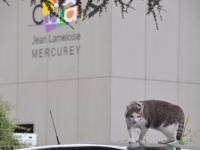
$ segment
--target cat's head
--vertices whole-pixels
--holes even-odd
[[[136,125],[143,117],[142,109],[143,107],[141,103],[136,103],[132,104],[130,106],[126,106],[126,115],[125,115],[127,119],[133,123],[133,125]]]

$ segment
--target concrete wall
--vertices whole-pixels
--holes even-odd
[[[150,16],[145,16],[146,6],[144,2],[140,1],[135,1],[134,4],[136,11],[129,11],[124,20],[120,19],[120,8],[112,7],[112,49],[111,53],[112,59],[111,99],[111,128],[111,141],[122,141],[128,137],[128,133],[126,133],[126,126],[123,116],[126,104],[133,101],[148,99],[153,99],[164,100],[181,106],[185,112],[186,116],[190,116],[191,120],[188,126],[190,129],[195,130],[200,127],[200,120],[198,119],[200,115],[199,107],[200,89],[200,35],[200,12],[198,8],[200,5],[200,1],[175,0],[175,1],[168,0],[161,3],[168,12],[161,12],[163,21],[158,20],[159,30],[157,31],[152,15]],[[156,142],[165,137],[160,133],[150,129],[147,134],[147,140],[150,142]],[[196,145],[200,145],[198,141],[199,139],[196,140]]]
[[[49,111],[52,111],[57,130],[61,143],[93,142],[98,141],[110,141],[110,107],[111,83],[110,47],[111,49],[110,41],[111,33],[110,19],[111,7],[107,13],[103,14],[101,19],[97,16],[84,22],[80,21],[76,24],[72,23],[74,30],[67,26],[61,27],[46,34],[44,25],[36,25],[32,17],[35,6],[29,7],[29,1],[19,1],[17,2],[10,2],[11,7],[7,7],[5,4],[1,5],[2,9],[7,13],[7,17],[1,15],[1,19],[6,19],[1,25],[1,42],[2,48],[0,52],[0,71],[1,69],[0,78],[2,79],[1,86],[1,95],[3,95],[3,100],[13,101],[18,108],[12,113],[22,119],[19,123],[34,123],[34,131],[38,136],[38,144],[43,145],[56,144],[56,139]],[[53,36],[65,35],[68,34],[80,34],[80,39],[62,42],[53,42]],[[41,8],[35,9],[35,18],[38,22],[43,18]],[[42,43],[35,43],[33,39],[42,37],[48,39]],[[49,53],[46,54],[46,49],[49,49]],[[59,53],[55,51],[59,48]],[[67,53],[63,51],[67,49]]]
[[[18,108],[12,112],[12,116],[16,115],[22,120],[18,123],[34,123],[34,131],[38,136],[38,145],[45,145],[56,144],[56,140],[54,131],[49,112],[52,111],[58,135],[61,143],[70,143],[122,141],[128,137],[124,117],[125,105],[133,100],[156,99],[165,100],[181,106],[184,110],[186,115],[190,115],[191,121],[188,127],[195,129],[200,127],[200,123],[198,119],[200,113],[198,108],[200,96],[200,47],[199,43],[200,37],[200,13],[199,9],[200,3],[198,0],[194,0],[190,2],[187,0],[170,0],[161,2],[168,12],[162,12],[163,21],[158,21],[159,25],[159,29],[157,32],[153,16],[146,16],[146,1],[136,1],[132,4],[137,10],[130,10],[122,20],[120,7],[116,7],[112,2],[108,7],[108,12],[102,14],[100,19],[98,14],[91,18],[84,21],[79,20],[77,24],[72,23],[74,30],[67,26],[63,26],[48,33],[46,33],[44,25],[36,25],[32,19],[33,11],[35,6],[29,7],[29,1],[10,1],[10,8],[3,4],[0,5],[1,9],[0,17],[2,21],[0,31],[0,41],[1,45],[0,54],[0,79],[2,79],[0,86],[0,90],[3,100],[8,101],[12,101]],[[80,39],[76,40],[56,42],[50,42],[54,36],[66,34],[80,34]],[[149,130],[147,140],[150,142],[156,142],[161,138],[165,137],[157,131]],[[46,37],[48,41],[38,44],[32,44],[35,37]],[[35,17],[38,21],[43,19],[40,7],[35,12]],[[49,49],[49,56],[45,53],[45,49]],[[38,53],[35,58],[36,49]],[[198,142],[195,146],[200,146]]]

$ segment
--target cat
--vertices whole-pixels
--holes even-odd
[[[135,142],[142,142],[145,134],[146,134],[149,128],[151,128],[162,132],[167,138],[168,139],[164,140],[158,141],[159,144],[165,144],[173,142],[176,140],[180,140],[183,132],[184,124],[184,113],[182,109],[178,106],[170,103],[168,102],[156,100],[147,100],[145,101],[137,101],[131,102],[127,107],[126,105],[125,119],[130,138],[129,140],[129,144],[132,144],[134,141],[134,136],[135,128],[139,128],[141,132],[140,131],[139,139]],[[178,124],[178,129],[176,134],[176,128]],[[176,139],[175,138],[176,135]]]

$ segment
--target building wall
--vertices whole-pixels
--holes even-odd
[[[3,100],[12,101],[18,108],[12,112],[12,116],[17,116],[21,119],[19,123],[34,123],[34,132],[37,133],[37,141],[39,145],[45,145],[56,144],[56,138],[49,110],[51,110],[53,115],[58,135],[61,143],[93,142],[98,141],[110,141],[110,105],[111,86],[110,43],[110,19],[111,8],[107,13],[102,14],[102,19],[97,16],[83,22],[79,20],[77,24],[72,23],[74,30],[67,26],[61,27],[50,32],[46,33],[44,25],[36,25],[33,19],[33,14],[35,6],[29,7],[29,1],[20,1],[16,2],[10,2],[10,8],[4,4],[0,6],[7,15],[1,29],[1,42],[2,48],[0,52],[0,70],[2,70],[0,74],[1,82],[1,93]],[[80,39],[78,40],[52,42],[54,36],[66,35],[67,34],[80,34]],[[35,10],[34,16],[37,22],[43,19],[41,8],[40,7]],[[36,43],[35,38],[41,38],[46,39],[41,43]],[[6,16],[1,14],[1,20]],[[49,53],[46,53],[46,49],[49,49]]]
[[[188,125],[188,128],[195,130],[200,127],[200,121],[196,119],[200,114],[198,107],[200,103],[199,99],[200,95],[200,53],[199,49],[200,31],[199,25],[200,21],[199,17],[200,13],[198,6],[200,6],[200,2],[197,0],[196,1],[178,0],[173,1],[169,0],[161,3],[167,11],[161,13],[163,21],[160,21],[159,15],[157,19],[158,21],[159,30],[156,30],[156,26],[152,15],[148,16],[145,16],[146,10],[146,6],[144,2],[140,1],[135,1],[133,6],[136,8],[136,11],[129,11],[129,13],[125,15],[125,19],[119,19],[120,13],[120,8],[112,7],[112,39],[111,62],[112,66],[111,93],[111,141],[122,141],[129,137],[123,117],[125,107],[129,102],[133,101],[153,99],[164,100],[178,105],[183,108],[186,117],[189,115],[191,119]],[[156,142],[161,139],[165,138],[160,132],[153,130],[149,130],[147,133],[147,141],[152,142]],[[198,138],[195,145],[199,146]],[[136,133],[136,138],[138,137]]]
[[[74,30],[67,26],[61,27],[46,34],[44,25],[36,25],[32,17],[35,6],[29,7],[29,1],[10,1],[10,8],[4,4],[0,5],[1,9],[0,17],[2,21],[0,31],[0,40],[1,44],[0,55],[0,79],[2,79],[0,86],[0,90],[3,100],[7,101],[11,101],[18,107],[10,115],[21,118],[20,123],[34,123],[34,131],[38,136],[37,141],[39,145],[45,145],[56,144],[56,139],[53,126],[49,112],[52,111],[57,132],[61,143],[105,142],[114,141],[122,141],[128,137],[124,116],[125,106],[130,102],[135,100],[154,99],[158,99],[168,101],[179,105],[184,109],[186,116],[188,115],[192,118],[188,126],[193,130],[200,127],[200,123],[197,119],[200,113],[198,108],[200,96],[200,59],[199,50],[200,30],[199,26],[200,20],[200,12],[198,8],[200,4],[199,0],[194,0],[191,2],[184,0],[162,1],[162,3],[167,12],[162,12],[163,21],[158,20],[159,30],[157,30],[152,16],[146,16],[146,1],[136,1],[132,4],[137,10],[129,10],[129,13],[124,15],[122,20],[120,7],[116,7],[112,2],[108,7],[108,11],[99,17],[98,14],[91,18],[84,21],[79,20],[77,24],[72,23]],[[80,40],[74,40],[62,42],[50,42],[50,37],[66,34],[80,34]],[[165,137],[157,131],[149,130],[147,140],[150,142],[156,142],[161,138]],[[47,37],[47,42],[37,44],[33,44],[34,37]],[[35,17],[38,21],[43,19],[40,7],[35,12]],[[52,52],[48,57],[44,50],[48,48]],[[35,55],[36,49],[38,53],[37,57],[34,57],[33,50]],[[54,48],[60,50],[55,54],[56,50],[51,50]],[[200,146],[198,142],[195,146]]]

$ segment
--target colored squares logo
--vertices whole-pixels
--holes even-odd
[[[76,5],[76,0],[65,0],[65,2],[63,4],[64,7],[58,11],[58,0],[50,0],[50,2],[54,4],[54,6],[52,5],[51,9],[60,15],[64,21],[69,22],[76,21],[77,19],[78,14],[78,10],[77,6],[72,7],[75,3]],[[59,18],[58,18],[55,16],[50,17],[49,13],[48,8],[45,3],[42,3],[42,12],[44,17],[44,21],[46,32],[49,32],[56,29],[57,28],[62,26],[66,24]],[[64,17],[63,15],[64,13]]]

